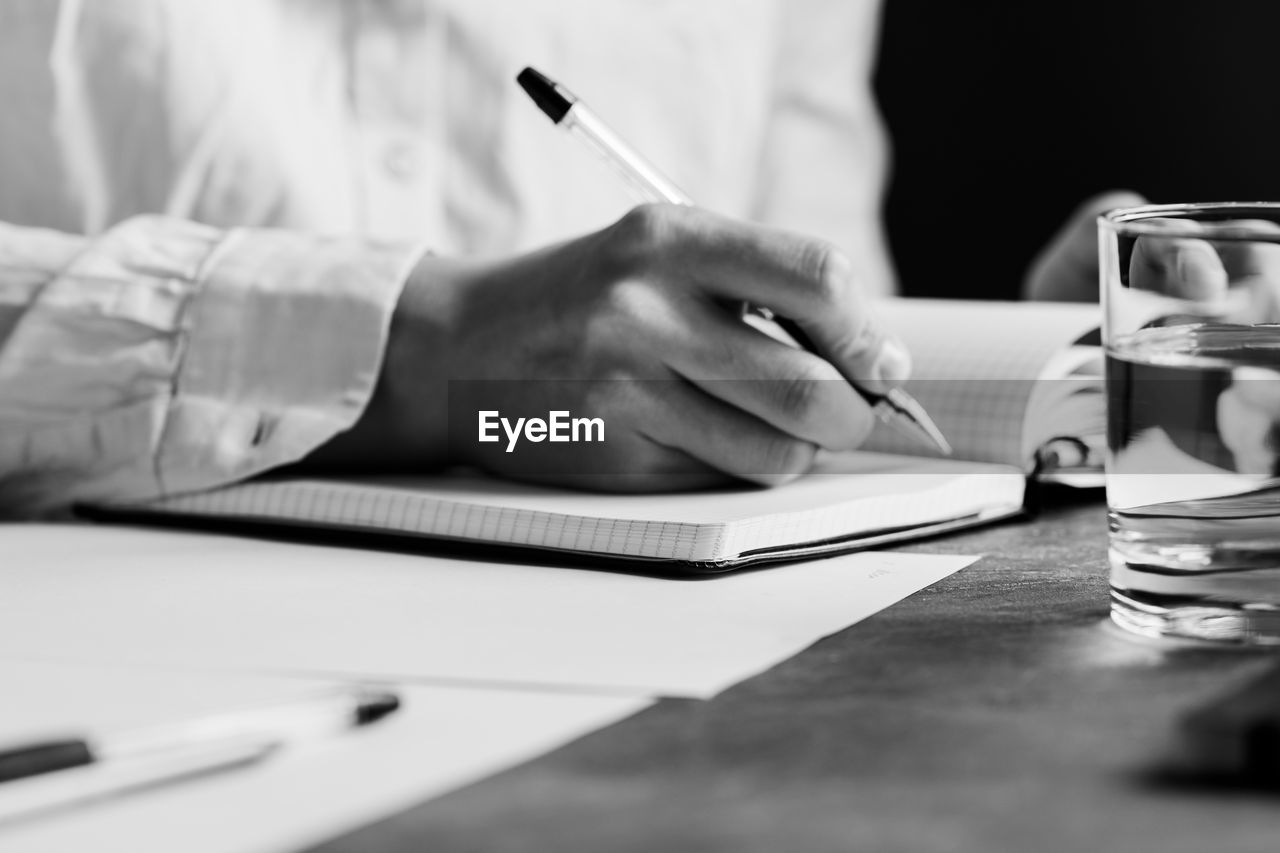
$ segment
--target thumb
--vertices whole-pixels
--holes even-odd
[[[1077,208],[1033,262],[1024,283],[1023,295],[1026,299],[1061,301],[1096,301],[1098,297],[1098,274],[1096,217],[1108,210],[1145,204],[1148,200],[1133,191],[1112,191],[1089,198]]]

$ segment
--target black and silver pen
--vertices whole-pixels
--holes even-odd
[[[565,88],[531,67],[527,67],[517,75],[517,82],[546,115],[592,150],[614,169],[640,199],[650,202],[693,205],[692,199],[652,164],[627,143],[580,100]],[[875,415],[888,425],[925,442],[945,455],[952,453],[950,444],[920,404],[902,389],[896,387],[881,395],[850,382],[854,390],[870,404]],[[815,344],[797,323],[764,310],[763,315],[770,318],[800,346],[811,353],[821,355]]]
[[[377,721],[399,708],[399,697],[382,689],[341,687],[273,704],[249,707],[144,729],[43,738],[0,747],[0,824],[38,814],[255,762],[287,743],[329,735]]]

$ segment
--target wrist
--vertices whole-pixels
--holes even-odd
[[[351,429],[337,436],[307,458],[315,467],[348,471],[417,471],[438,469],[457,461],[449,455],[447,419],[448,383],[452,370],[456,308],[466,265],[458,261],[425,254],[410,271],[394,309],[374,391],[363,413]]]

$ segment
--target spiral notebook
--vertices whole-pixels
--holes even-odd
[[[868,447],[875,451],[822,456],[814,472],[774,490],[743,486],[702,492],[658,495],[592,494],[507,482],[475,475],[330,479],[270,479],[123,508],[133,518],[210,519],[242,524],[291,525],[538,549],[609,558],[667,562],[694,570],[710,571],[879,546],[1015,516],[1023,507],[1028,474],[1035,472],[1038,448],[1058,438],[1099,435],[1103,424],[1100,359],[1097,348],[1078,344],[1097,323],[1097,307],[900,300],[883,306],[884,318],[903,335],[916,360],[916,377],[907,387],[927,408],[956,448],[956,459],[939,459],[895,434],[877,430]]]

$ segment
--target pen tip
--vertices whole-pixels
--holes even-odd
[[[952,446],[921,405],[901,388],[894,388],[887,393],[883,399],[883,407],[877,407],[877,413],[897,423],[905,431],[915,436],[944,456],[950,456],[954,453]]]
[[[954,454],[954,448],[941,432],[935,426],[931,431],[931,436],[936,446],[943,455],[950,456]]]
[[[922,438],[943,456],[952,456],[954,451],[952,446],[945,436],[923,409],[917,405],[919,414],[915,420],[916,425],[922,433]]]
[[[369,691],[362,694],[355,710],[355,725],[362,726],[375,722],[399,709],[401,703],[399,698],[396,694],[386,691]]]
[[[516,76],[516,81],[542,111],[555,123],[559,123],[574,105],[574,98],[569,92],[542,73],[531,67],[526,67]]]

